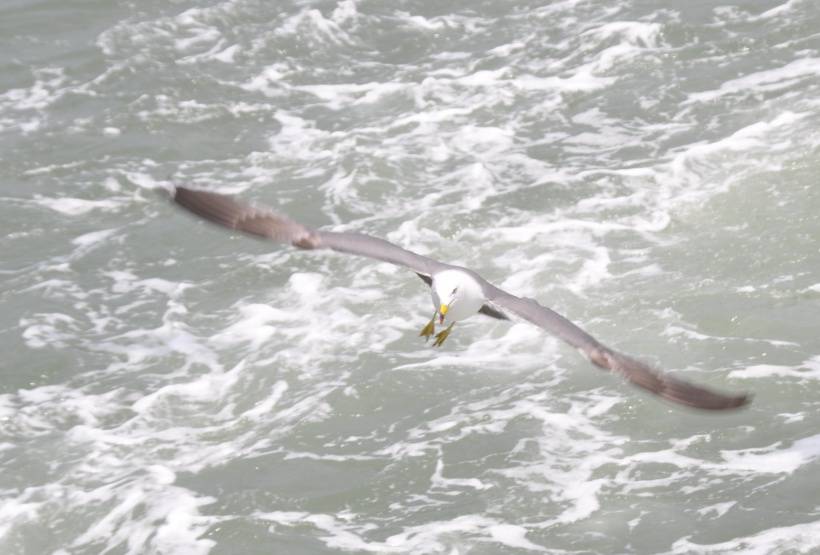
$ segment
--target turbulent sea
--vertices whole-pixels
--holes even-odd
[[[559,554],[820,553],[820,6],[813,0],[340,1],[3,0],[0,14],[0,554],[25,554]],[[429,256],[473,268],[497,285],[550,306],[610,345],[690,381],[755,396],[748,409],[713,415],[671,405],[598,370],[572,348],[525,322],[501,322],[478,316],[459,324],[440,350],[417,336],[433,310],[426,285],[404,269],[355,257],[297,250],[230,234],[182,213],[161,193],[175,185],[206,189],[269,205],[310,226],[370,233]]]

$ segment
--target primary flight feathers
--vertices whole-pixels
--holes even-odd
[[[437,335],[436,345],[443,343],[455,322],[477,312],[505,319],[504,312],[512,313],[542,328],[580,350],[597,366],[617,373],[636,385],[673,402],[702,409],[713,410],[733,409],[748,404],[750,397],[744,394],[733,395],[721,393],[683,381],[660,372],[639,361],[610,349],[561,315],[531,299],[517,297],[489,283],[472,270],[444,263],[409,251],[387,241],[359,233],[322,231],[311,229],[269,210],[240,203],[225,195],[177,187],[174,196],[174,202],[200,217],[228,228],[306,249],[327,249],[364,256],[406,267],[414,271],[430,285],[436,311],[431,321],[422,332],[425,337],[433,334],[436,317],[451,322],[449,327]]]

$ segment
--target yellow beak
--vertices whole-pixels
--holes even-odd
[[[445,316],[448,311],[449,307],[447,304],[441,304],[439,310],[439,321],[442,325],[445,319]]]

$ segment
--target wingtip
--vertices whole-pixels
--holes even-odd
[[[660,372],[637,360],[606,348],[599,347],[588,354],[591,361],[598,366],[617,372],[634,384],[671,402],[697,409],[707,411],[717,411],[736,410],[748,405],[752,399],[752,395],[748,393],[733,394],[726,393],[690,383],[686,381]]]
[[[195,190],[182,186],[174,186],[167,190],[168,199],[180,205],[180,197],[190,194],[194,194],[197,192]]]
[[[688,384],[687,385],[687,394],[679,398],[674,394],[668,397],[669,400],[675,402],[697,409],[709,412],[719,412],[737,410],[747,407],[752,401],[753,395],[749,393],[729,394]]]
[[[180,199],[191,195],[195,195],[201,193],[194,189],[189,188],[184,186],[175,186],[170,189],[169,193],[170,199],[175,202],[179,203]]]
[[[734,404],[726,408],[730,409],[740,409],[746,407],[750,405],[754,397],[754,395],[750,393],[743,393],[738,395],[733,398]]]

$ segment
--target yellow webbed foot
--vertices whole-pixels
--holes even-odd
[[[442,345],[449,335],[454,324],[455,323],[451,323],[445,330],[443,330],[436,335],[436,339],[433,344],[434,348]]]
[[[427,324],[421,331],[419,335],[427,340],[435,333],[435,319],[431,319]]]

